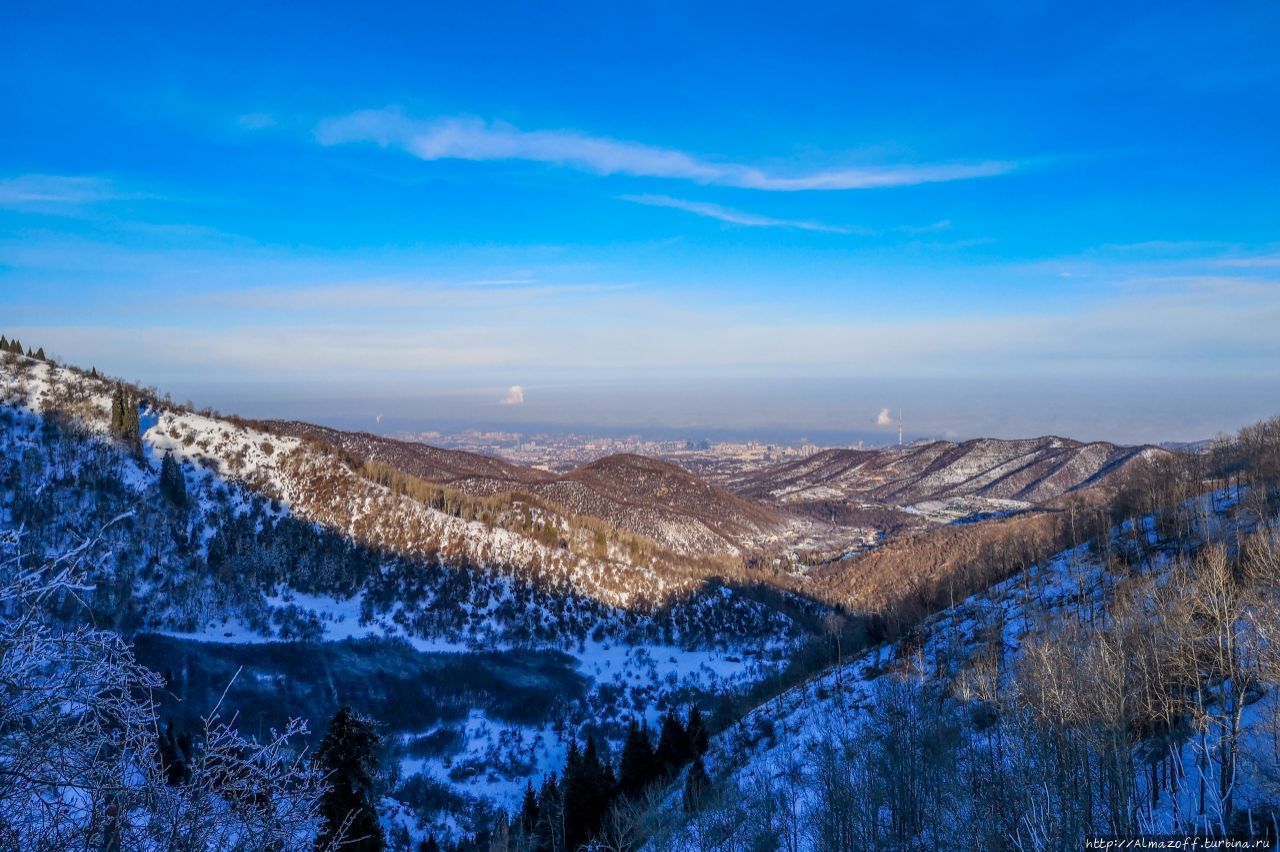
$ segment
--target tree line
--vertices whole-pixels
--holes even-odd
[[[0,335],[0,352],[5,352],[20,355],[24,355],[42,361],[48,360],[42,346],[33,351],[29,348],[24,351],[22,344],[18,339],[8,340],[4,335]]]

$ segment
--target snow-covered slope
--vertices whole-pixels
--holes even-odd
[[[370,712],[393,714],[401,704],[419,702],[440,708],[420,727],[409,717],[396,729],[401,780],[419,772],[446,791],[444,820],[512,804],[527,782],[560,765],[568,742],[589,727],[604,743],[622,735],[627,717],[655,718],[672,701],[750,686],[782,665],[804,632],[786,611],[710,578],[710,567],[674,565],[659,553],[635,554],[620,546],[599,547],[594,533],[537,505],[503,504],[439,508],[367,478],[340,453],[229,418],[193,412],[142,392],[137,450],[109,435],[115,382],[66,367],[17,356],[0,357],[0,528],[22,530],[21,546],[34,561],[87,540],[94,587],[80,595],[92,621],[142,639],[157,670],[205,671],[208,680],[244,671],[227,698],[272,709],[262,695],[291,683],[300,691],[292,699],[321,728],[328,704],[343,694],[322,669],[315,684],[281,662],[301,654],[363,660],[395,689],[369,692],[358,678],[349,679]],[[498,667],[477,685],[462,678],[406,682],[398,661],[430,671],[451,666],[469,676]],[[180,504],[165,496],[160,486],[162,461],[174,458],[187,492]],[[491,661],[492,654],[531,655],[545,670],[542,680]],[[521,709],[520,697],[544,682],[566,686],[563,696]],[[369,649],[327,650],[332,642],[378,642]],[[86,619],[80,603],[68,600],[64,612],[72,622]],[[425,738],[450,744],[427,753],[413,744]],[[818,606],[797,599],[791,605],[821,614]],[[310,651],[281,650],[286,640]]]
[[[534,497],[568,515],[595,518],[621,530],[649,538],[673,552],[687,556],[734,555],[778,541],[791,519],[777,509],[733,494],[707,482],[672,463],[624,453],[603,458],[563,475],[514,465],[495,458],[364,433],[351,433],[294,421],[270,421],[266,428],[290,436],[311,438],[339,448],[359,458],[387,464],[404,473],[475,495],[524,494]]]
[[[280,504],[294,517],[319,524],[365,545],[394,553],[431,556],[442,562],[506,568],[544,586],[569,589],[615,607],[653,604],[691,590],[714,572],[659,553],[636,555],[624,547],[601,546],[595,531],[574,526],[572,518],[541,505],[523,505],[517,501],[480,509],[465,507],[446,512],[371,481],[338,454],[327,452],[322,445],[255,428],[248,423],[196,413],[152,401],[143,419],[142,445],[153,466],[167,452],[203,476],[213,476]],[[0,374],[0,394],[32,412],[64,411],[98,434],[106,434],[111,402],[112,383],[68,368],[18,357]],[[539,533],[543,526],[557,530],[552,538]]]
[[[1234,822],[1223,822],[1223,763],[1214,759],[1227,685],[1211,676],[1198,710],[1187,705],[1164,732],[1125,733],[1119,757],[1129,776],[1100,763],[1098,796],[1116,778],[1132,777],[1132,788],[1106,791],[1121,801],[1124,825],[1111,824],[1104,805],[1088,806],[1084,787],[1067,788],[1066,800],[1056,800],[1036,776],[1046,735],[1029,704],[1054,713],[1057,700],[1042,696],[1014,700],[1015,674],[1052,639],[1076,643],[1081,656],[1066,665],[1105,667],[1109,646],[1098,639],[1104,631],[1134,630],[1160,633],[1165,611],[1127,610],[1172,584],[1193,582],[1197,572],[1174,573],[1191,558],[1185,551],[1239,539],[1247,531],[1273,528],[1242,507],[1236,489],[1221,489],[1186,506],[1194,530],[1178,542],[1163,542],[1151,518],[1119,528],[1103,554],[1087,545],[1072,548],[927,618],[898,642],[875,647],[758,707],[714,739],[704,761],[716,787],[699,813],[661,819],[650,846],[660,849],[748,849],[764,838],[782,839],[785,848],[935,848],[997,843],[1020,849],[1053,849],[1059,841],[1077,844],[1085,832],[1165,834],[1265,830],[1280,804],[1280,754],[1273,743],[1280,710],[1276,683],[1262,675],[1247,692],[1233,793]],[[1077,676],[1077,687],[1115,688],[1121,706],[1137,706],[1138,680],[1121,682],[1124,666],[1116,663],[1114,683]],[[1064,803],[1086,815],[1073,829]],[[986,807],[1008,808],[999,821]],[[1274,577],[1263,584],[1274,602]]]
[[[1154,447],[1123,447],[1103,442],[1083,443],[1054,436],[1020,440],[976,439],[957,444],[944,441],[919,442],[905,447],[870,450],[835,449],[747,474],[727,483],[733,489],[747,496],[774,501],[782,506],[822,514],[841,504],[901,507],[916,515],[944,521],[971,515],[1013,510],[1047,502],[1075,490],[1100,483],[1125,470],[1134,460],[1168,452]]]

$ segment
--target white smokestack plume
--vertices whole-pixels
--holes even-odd
[[[523,386],[515,385],[510,387],[505,397],[500,400],[499,404],[504,405],[522,405],[524,402],[524,391]]]
[[[889,408],[883,408],[879,413],[876,419],[876,424],[879,426],[889,426],[893,425],[894,419]]]

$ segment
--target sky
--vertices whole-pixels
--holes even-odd
[[[0,328],[57,356],[245,416],[301,417],[356,428],[492,427],[820,436],[831,441],[895,439],[898,410],[910,436],[1057,435],[1133,442],[1205,438],[1280,411],[1280,3],[701,3],[559,4],[13,4],[0,31]]]

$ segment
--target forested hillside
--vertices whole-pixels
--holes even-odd
[[[257,735],[288,727],[291,716],[323,721],[348,702],[377,717],[384,726],[381,787],[389,801],[401,801],[415,833],[481,828],[494,807],[514,807],[524,787],[561,763],[571,744],[590,733],[606,748],[621,744],[630,718],[655,722],[668,706],[750,687],[775,673],[818,624],[825,607],[780,589],[733,584],[713,561],[679,560],[652,542],[558,513],[530,498],[480,498],[375,469],[323,446],[257,430],[246,423],[175,405],[155,392],[38,359],[6,353],[0,380],[0,472],[3,478],[4,559],[31,570],[74,552],[83,572],[76,591],[44,602],[52,625],[92,624],[134,642],[138,660],[163,675],[167,688],[157,696],[161,720],[191,732],[222,698]]]
[[[678,784],[627,811],[655,849],[918,849],[923,848],[1078,849],[1087,835],[1280,836],[1280,654],[1280,418],[1216,443],[1206,455],[1155,458],[1133,469],[1112,499],[1075,527],[1078,543],[928,617],[893,641],[850,654],[848,661],[760,706],[712,740],[703,774],[689,769]]]
[[[1011,515],[917,528],[836,560],[760,561],[683,553],[542,493],[463,491],[349,447],[175,404],[155,391],[12,351],[0,355],[0,603],[4,608],[0,760],[32,769],[0,793],[13,844],[125,842],[128,848],[160,848],[189,819],[192,848],[220,848],[260,834],[264,850],[342,836],[332,809],[378,817],[361,824],[400,849],[440,842],[462,849],[691,848],[913,849],[961,838],[970,848],[1071,848],[1086,832],[1247,831],[1274,820],[1280,786],[1276,755],[1277,525],[1280,502],[1280,420],[1257,425],[1200,453],[1131,455],[1106,487],[1077,491]],[[641,503],[698,490],[667,466],[625,457],[586,467],[575,481],[619,500],[638,469],[652,482]],[[340,801],[318,773],[327,759],[361,767]],[[57,752],[32,748],[32,736],[78,744]],[[95,741],[111,741],[112,760],[89,760]],[[68,804],[37,815],[32,796]],[[50,696],[33,697],[41,682],[60,684]]]

